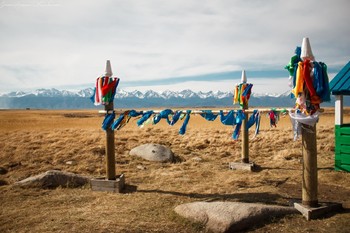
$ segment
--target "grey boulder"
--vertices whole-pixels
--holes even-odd
[[[27,187],[50,188],[55,188],[60,186],[63,187],[70,187],[72,188],[87,185],[90,181],[90,179],[86,177],[78,175],[73,173],[56,170],[50,170],[48,171],[35,176],[29,177],[23,180],[16,182],[15,185],[18,185],[23,187]]]
[[[278,217],[298,212],[294,208],[260,204],[232,202],[192,202],[194,203],[183,204],[176,207],[175,212],[180,215],[191,220],[204,224],[207,230],[218,233],[225,232],[235,232],[243,230],[273,218]]]
[[[166,162],[170,162],[174,161],[174,155],[170,148],[167,147],[162,145],[156,144],[144,144],[139,146],[132,149],[129,153],[129,154],[133,156],[137,156],[149,161]]]

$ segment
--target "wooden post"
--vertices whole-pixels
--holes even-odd
[[[335,98],[336,99],[335,102],[335,125],[342,125],[343,123],[343,95],[336,95]]]
[[[302,137],[303,159],[303,164],[302,187],[302,204],[306,206],[313,207],[318,207],[318,191],[317,158],[317,149],[316,130],[316,126],[310,126],[302,123]]]
[[[242,163],[249,163],[249,137],[247,125],[248,115],[248,113],[244,112],[245,118],[242,122],[242,142],[242,156],[241,154]]]
[[[248,117],[248,113],[246,112],[244,112],[244,117],[245,115],[244,121],[243,119],[241,128],[242,134],[242,156],[241,154],[242,163],[249,163],[249,137],[247,125]],[[242,70],[241,81],[243,83],[247,83],[247,79],[245,70]],[[243,111],[248,109],[248,101],[244,103],[242,107]]]
[[[114,133],[114,132],[109,126],[106,131],[106,171],[107,179],[110,180],[114,180],[116,179],[115,164],[115,145],[114,138],[115,140]],[[109,110],[114,110],[114,106],[113,102],[111,102],[107,105],[105,105],[105,110],[108,112],[105,114],[108,114]]]
[[[116,192],[120,193],[124,189],[125,183],[125,178],[124,174],[116,176],[115,155],[115,142],[114,131],[110,127],[113,122],[111,122],[110,125],[107,125],[106,134],[106,144],[105,148],[106,154],[106,178],[104,177],[93,179],[92,178],[90,182],[92,191],[99,191]],[[106,115],[115,113],[113,99],[108,99],[108,104],[105,105],[105,109],[104,111]],[[104,78],[111,78],[112,74],[111,65],[108,59],[106,65],[106,70]]]

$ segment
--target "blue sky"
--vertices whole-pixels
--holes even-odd
[[[349,60],[350,16],[348,12],[350,0],[296,0],[292,1],[274,0],[259,1],[231,0],[180,0],[174,1],[152,0],[97,0],[93,1],[63,0],[0,0],[0,92],[41,88],[80,87],[93,86],[96,77],[104,73],[106,59],[111,61],[113,73],[121,79],[120,88],[162,91],[168,89],[174,90],[189,89],[206,91],[211,90],[229,91],[235,83],[239,82],[241,70],[246,70],[248,81],[255,84],[253,91],[257,92],[282,93],[288,90],[288,74],[283,68],[289,61],[296,46],[300,46],[303,37],[309,37],[316,60],[325,62],[329,66],[331,79]]]

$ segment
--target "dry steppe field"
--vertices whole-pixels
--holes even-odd
[[[185,135],[179,135],[178,131],[182,123],[178,122],[175,126],[168,126],[165,121],[155,125],[146,126],[141,129],[137,127],[135,117],[121,131],[115,131],[116,174],[125,173],[127,186],[124,193],[92,192],[90,187],[45,189],[29,188],[22,188],[12,185],[17,181],[53,169],[57,169],[91,177],[105,176],[105,132],[100,128],[104,115],[99,115],[97,110],[71,110],[67,111],[31,110],[0,110],[0,166],[9,172],[0,176],[0,232],[201,232],[206,231],[201,224],[191,222],[177,215],[173,209],[179,204],[197,201],[230,201],[263,203],[288,206],[295,200],[301,199],[302,151],[301,140],[294,141],[289,116],[282,117],[275,128],[270,128],[267,116],[262,114],[260,134],[253,139],[254,129],[250,129],[250,160],[259,166],[255,172],[230,170],[227,163],[241,160],[241,139],[235,141],[231,140],[232,127],[222,125],[220,121],[209,122],[198,115],[192,115]],[[350,232],[350,173],[334,171],[334,109],[329,108],[321,117],[317,127],[319,202],[341,202],[345,208],[342,212],[328,214],[320,219],[308,221],[300,214],[291,215],[278,219],[273,219],[265,224],[251,227],[248,232]],[[150,162],[127,155],[131,149],[145,143],[158,143],[170,147],[176,156],[176,163],[162,163]],[[345,122],[350,122],[350,112],[347,108],[345,118]],[[77,163],[66,164],[69,160]]]

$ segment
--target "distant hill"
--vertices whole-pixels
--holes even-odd
[[[166,91],[159,93],[150,90],[145,92],[136,91],[128,92],[124,90],[118,90],[115,99],[115,108],[125,108],[129,109],[136,108],[178,107],[232,107],[232,100],[233,94],[229,92],[212,92],[194,92],[190,90],[185,90],[177,92],[171,91]],[[88,88],[83,90],[73,91],[50,89],[41,89],[31,92],[25,92],[21,91],[8,93],[0,95],[0,109],[23,109],[27,108],[44,109],[86,109],[101,108],[101,106],[94,106],[90,99],[94,92],[92,88]],[[251,108],[256,107],[293,107],[295,100],[291,99],[289,94],[276,95],[268,94],[254,94],[253,92],[249,102]],[[334,106],[334,97],[332,96],[331,102],[322,104],[323,107]],[[350,99],[345,97],[345,105],[350,107]]]

